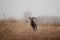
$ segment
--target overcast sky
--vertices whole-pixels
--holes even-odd
[[[6,15],[6,17],[11,17],[22,18],[24,13],[28,11],[32,13],[33,16],[60,16],[60,0],[0,0],[0,18],[3,18],[2,14],[3,15],[4,12]]]

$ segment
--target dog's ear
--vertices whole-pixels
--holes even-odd
[[[28,17],[28,19],[35,19],[35,17]]]
[[[32,17],[32,19],[35,19],[35,17]]]
[[[31,19],[29,16],[28,19]]]

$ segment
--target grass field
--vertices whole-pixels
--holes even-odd
[[[0,40],[60,40],[60,26],[48,26],[50,25],[46,26],[41,26],[39,25],[37,26],[38,30],[36,31],[34,31],[30,25],[30,23],[28,23],[21,21],[11,22],[13,21],[9,21],[3,22],[5,21],[0,21]]]

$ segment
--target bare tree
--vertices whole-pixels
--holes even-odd
[[[6,16],[4,12],[3,14],[3,19],[5,19],[5,15]]]

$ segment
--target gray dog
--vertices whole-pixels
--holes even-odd
[[[37,29],[37,25],[34,21],[35,17],[31,18],[30,16],[29,18],[31,22],[31,25],[35,32]]]

